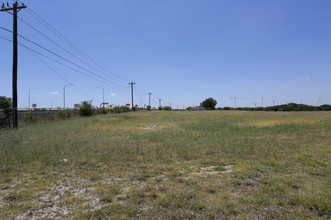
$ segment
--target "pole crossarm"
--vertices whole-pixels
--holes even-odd
[[[2,5],[0,11],[10,11],[15,10],[15,9],[19,11],[20,10],[28,7],[26,6],[22,3],[21,7],[20,5],[19,7],[17,2],[13,4],[16,4],[16,8],[15,5],[13,7],[9,7],[6,8],[4,4],[4,2]],[[8,4],[6,5],[8,6]]]

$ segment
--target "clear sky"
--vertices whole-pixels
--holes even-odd
[[[314,105],[319,104],[331,104],[331,0],[100,0],[96,1],[86,0],[78,1],[56,0],[27,0],[23,1],[28,8],[19,12],[18,30],[20,34],[72,62],[68,62],[19,37],[19,42],[24,45],[84,73],[78,73],[32,52],[22,46],[19,47],[18,87],[19,107],[28,107],[28,88],[36,88],[31,90],[31,103],[37,103],[38,107],[63,107],[63,87],[70,82],[75,86],[66,86],[66,106],[70,107],[85,100],[93,100],[93,105],[99,105],[102,101],[102,88],[104,88],[106,102],[123,105],[131,102],[131,93],[128,82],[135,82],[135,104],[148,104],[148,92],[152,93],[152,106],[158,107],[158,99],[162,99],[162,105],[172,104],[172,108],[197,105],[205,99],[211,97],[217,100],[219,106],[234,106],[234,100],[230,97],[237,97],[237,106],[248,106],[261,105],[263,95],[264,105],[281,104],[292,102]],[[11,97],[12,43],[1,38],[11,37],[11,33],[0,28],[0,95]],[[84,57],[46,28],[32,16],[37,14],[80,49],[110,71],[106,72]],[[12,15],[0,11],[0,26],[12,30]],[[28,24],[71,53],[71,55],[31,28]],[[95,78],[101,77],[98,81],[84,75],[89,75]]]

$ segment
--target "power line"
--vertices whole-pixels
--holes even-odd
[[[89,98],[96,99],[94,98],[79,88],[72,83],[74,82],[72,82],[68,80],[64,77],[57,71],[44,61],[39,57],[34,52],[30,51],[36,58],[51,70],[54,72],[59,76],[65,81],[71,84],[73,84],[74,89],[75,88],[81,92],[85,95],[89,97]]]
[[[128,80],[108,70],[84,52],[74,44],[71,42],[64,36],[60,33],[53,27],[48,23],[40,16],[35,12],[31,9],[30,8],[27,10],[27,14],[28,13],[44,26],[59,38],[67,44],[73,49],[83,56],[95,65],[112,75],[113,75],[119,79],[126,82],[130,80]]]
[[[91,78],[100,82],[106,84],[110,86],[114,86],[106,82],[102,81],[99,79],[93,77],[83,72],[73,68],[54,59],[49,57],[50,56],[45,55],[22,44],[18,44],[21,46],[36,53],[37,54],[38,54],[50,60],[68,68],[78,73],[82,74],[87,77]],[[119,87],[118,87],[118,88],[122,89]]]
[[[94,67],[80,58],[78,57],[74,54],[69,51],[57,43],[40,31],[24,20],[22,18],[18,17],[21,21],[38,33],[51,42],[69,54],[81,62],[98,72],[106,76],[111,77],[114,79],[112,80],[117,80],[114,77],[110,76],[109,75],[104,73],[98,69]]]
[[[87,72],[88,72],[93,75],[111,83],[118,86],[123,86],[121,85],[116,83],[101,76],[75,63],[52,51],[31,40],[19,34],[16,35],[18,36],[29,42],[30,42],[44,50],[65,61]],[[12,32],[11,33],[13,32],[5,28],[0,26],[0,29],[2,29],[8,32]]]
[[[32,54],[41,62],[54,72],[59,76],[65,81],[69,83],[73,84],[73,83],[60,74],[60,73],[53,68],[43,60],[36,54],[37,52],[27,47],[20,43],[18,43],[19,45],[24,47],[30,51],[31,53]],[[74,87],[81,92],[90,98],[95,99],[96,99],[85,92],[76,86],[74,84],[73,87]],[[0,38],[10,42],[14,42],[12,40],[0,35]],[[48,58],[57,63],[62,65],[62,64],[54,60],[53,60],[45,55],[38,54],[40,55]],[[63,65],[67,67],[64,63]],[[98,80],[98,79],[93,78],[93,79]],[[88,74],[87,76],[89,77]]]
[[[69,40],[52,26],[39,15],[33,9],[29,8],[27,8],[26,12],[30,15],[45,27],[60,39],[68,45],[77,52],[88,60],[99,68],[110,74],[110,75],[104,73],[100,71],[99,72],[105,75],[107,75],[111,77],[116,77],[121,80],[126,82],[129,81],[129,80],[122,77],[110,71],[106,68],[96,61],[82,50]],[[140,87],[141,91],[142,90],[146,92],[148,91]],[[92,68],[95,69],[96,71],[96,68]]]
[[[2,35],[2,37],[0,34],[0,38],[10,42],[13,42],[10,38]]]
[[[74,44],[58,31],[47,22],[40,16],[36,12],[29,8],[27,8],[26,12],[60,39],[81,55],[92,63],[99,68],[111,74],[110,75],[103,72],[88,63],[69,51],[33,26],[20,17],[20,20],[35,31],[54,44],[78,60],[91,68],[99,73],[112,78],[113,80],[119,79],[126,82],[130,80],[128,80],[108,70],[88,55],[82,50]],[[116,82],[112,81],[97,74],[68,59],[37,43],[21,35],[17,35],[25,40],[35,45],[61,59],[77,67],[82,70],[91,74],[103,80],[115,85],[119,87],[124,87]],[[21,44],[24,47],[29,50],[31,50],[38,54],[47,58],[57,63],[86,76],[101,82],[101,81],[84,73],[55,60],[47,56],[36,51]],[[142,91],[148,91],[138,86],[137,88]],[[1,27],[4,30],[10,32],[9,30]],[[151,98],[154,99],[154,97]]]

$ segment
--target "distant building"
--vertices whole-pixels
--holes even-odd
[[[193,106],[191,110],[194,111],[206,110],[207,109],[201,106],[195,106],[194,108]]]

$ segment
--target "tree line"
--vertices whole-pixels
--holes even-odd
[[[231,107],[217,108],[217,110],[234,110],[253,111],[331,111],[331,105],[326,104],[318,106],[314,106],[302,104],[292,103],[288,103],[290,104],[276,105],[277,106],[259,107],[254,108],[252,107],[243,107],[233,108]]]
[[[331,111],[331,105],[326,104],[318,106],[305,105],[305,104],[290,103],[281,105],[262,107],[240,107],[236,108],[228,107],[223,107],[216,108],[217,102],[215,99],[211,98],[207,98],[207,99],[200,103],[200,107],[202,107],[207,110],[233,110],[254,111]],[[191,110],[193,108],[188,106],[187,110]]]

